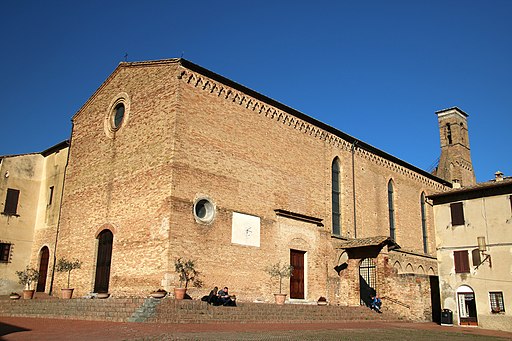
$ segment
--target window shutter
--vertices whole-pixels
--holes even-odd
[[[467,249],[462,251],[454,251],[454,255],[455,271],[457,273],[468,273],[470,272],[469,261],[468,253]]]
[[[17,213],[17,208],[19,197],[20,190],[8,188],[7,191],[6,200],[4,209],[4,213],[7,214],[12,215],[16,215]]]
[[[450,204],[452,226],[460,225],[464,225],[465,221],[464,220],[463,203],[461,202],[457,202],[459,203],[454,203]]]

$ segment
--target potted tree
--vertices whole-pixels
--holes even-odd
[[[195,268],[195,262],[192,260],[185,260],[180,257],[175,260],[175,271],[179,274],[180,288],[174,288],[175,298],[179,300],[184,299],[189,283],[192,283],[194,287],[202,287],[202,282],[198,279],[199,273]]]
[[[282,305],[285,302],[287,294],[282,293],[282,282],[283,278],[288,278],[292,276],[293,266],[284,264],[282,266],[280,262],[273,264],[264,270],[269,274],[271,278],[279,278],[279,293],[274,294],[276,304]]]
[[[73,294],[74,288],[70,288],[70,274],[72,270],[81,268],[82,262],[76,259],[72,261],[69,260],[63,257],[58,260],[58,262],[56,268],[57,273],[58,272],[66,272],[68,273],[67,284],[67,288],[62,288],[61,291],[63,300],[64,299],[71,299],[71,298]]]
[[[23,299],[32,299],[34,295],[34,289],[30,289],[32,288],[32,283],[36,282],[37,281],[39,276],[39,272],[36,270],[27,266],[25,270],[21,271],[16,271],[16,273],[19,279],[19,283],[25,286],[25,288],[23,291]]]

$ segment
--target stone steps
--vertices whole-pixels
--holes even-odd
[[[205,302],[195,301],[177,301],[170,299],[166,299],[156,308],[155,315],[148,318],[147,322],[186,322],[190,323],[237,322],[299,322],[303,323],[308,322],[331,322],[363,320],[400,320],[397,316],[391,313],[382,314],[378,314],[365,307],[348,307],[332,306],[300,305],[292,304],[279,306],[272,304],[250,303],[239,303],[237,307],[209,306]]]
[[[293,304],[280,305],[260,303],[238,303],[238,307],[210,306],[204,302],[192,300],[177,301],[171,298],[158,299],[150,298],[109,298],[107,299],[78,299],[64,300],[60,299],[44,300],[3,300],[0,304],[0,316],[18,316],[110,321],[125,322],[178,323],[224,323],[228,322],[245,323],[270,323],[274,322],[303,323],[377,320],[378,321],[396,321],[401,319],[390,311],[379,314],[365,307],[324,306]]]
[[[121,298],[117,299],[78,299],[64,300],[60,299],[42,300],[37,299],[31,300],[3,300],[0,305],[0,316],[17,316],[70,319],[91,320],[97,320],[121,322],[127,321],[144,302],[144,298]]]

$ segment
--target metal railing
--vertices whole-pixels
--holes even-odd
[[[409,305],[398,300],[390,297],[388,296],[384,296],[380,298],[389,301],[398,305],[400,305],[409,309],[411,308],[410,305]]]

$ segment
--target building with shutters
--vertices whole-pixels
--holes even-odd
[[[433,209],[424,199],[429,195],[447,190],[460,174],[472,170],[470,163],[452,160],[442,178],[425,171],[298,111],[184,59],[169,59],[156,61],[121,63],[74,116],[56,248],[49,247],[51,258],[77,258],[84,263],[81,269],[73,271],[72,282],[77,296],[108,291],[114,296],[143,296],[160,287],[170,291],[179,283],[173,262],[179,257],[195,260],[204,288],[190,288],[189,294],[196,298],[208,293],[213,286],[228,286],[240,301],[271,302],[279,286],[264,270],[277,262],[294,266],[293,275],[284,287],[290,303],[313,303],[322,295],[334,305],[364,305],[375,291],[383,298],[386,308],[408,318],[423,320],[435,319],[440,310],[438,290]],[[454,115],[465,124],[466,116],[458,107],[437,112],[442,140],[446,136],[447,121],[455,137],[460,124],[451,126]],[[56,291],[65,286],[65,275],[53,273],[50,263],[44,292]],[[38,264],[42,247],[55,245],[51,234],[35,239],[31,263]],[[468,144],[467,153],[448,146],[449,158],[467,157],[470,153]]]
[[[64,174],[68,152],[68,142],[64,141],[42,152],[19,155],[0,156],[0,294],[8,294],[14,291],[20,292],[24,287],[18,283],[18,278],[15,272],[23,270],[29,265],[41,271],[37,289],[44,291],[46,287],[48,263],[53,261],[50,258],[50,248],[54,254],[56,234],[61,202]],[[35,264],[41,264],[40,268]]]
[[[436,228],[437,255],[439,266],[439,273],[441,304],[443,308],[452,310],[454,317],[454,323],[462,325],[478,325],[484,328],[512,331],[512,319],[510,315],[512,309],[512,177],[505,177],[498,171],[495,180],[466,187],[458,188],[429,196],[433,202]]]

